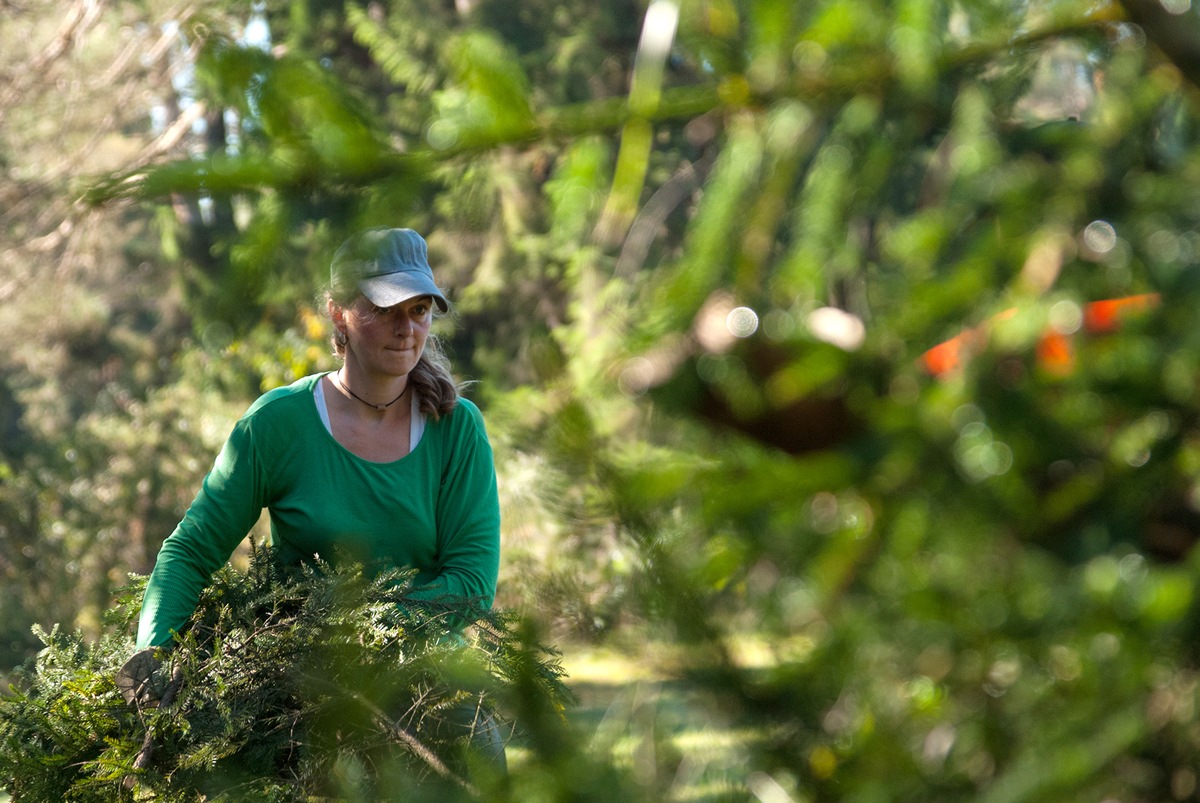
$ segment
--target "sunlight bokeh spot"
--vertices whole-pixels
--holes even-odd
[[[859,317],[835,307],[822,307],[810,312],[807,323],[810,331],[817,339],[838,347],[845,351],[854,351],[860,348],[865,340],[865,325]]]
[[[1146,243],[1147,249],[1153,258],[1162,263],[1173,263],[1179,261],[1183,255],[1183,248],[1180,238],[1173,232],[1166,230],[1159,230],[1151,234]]]
[[[725,325],[729,332],[738,338],[748,338],[758,330],[759,320],[757,313],[749,307],[739,306],[730,311],[726,318]]]
[[[1083,322],[1083,310],[1075,301],[1064,300],[1055,303],[1051,308],[1049,315],[1049,321],[1052,328],[1056,331],[1063,334],[1072,334],[1079,330]]]
[[[789,312],[785,310],[774,309],[766,313],[763,317],[762,325],[764,334],[770,339],[778,341],[787,339],[795,333],[797,326],[796,318]]]
[[[802,40],[793,48],[792,57],[795,64],[802,71],[818,71],[827,63],[827,54],[825,49],[817,42],[810,40]]]
[[[1117,234],[1115,228],[1105,220],[1097,220],[1092,222],[1084,229],[1083,236],[1084,244],[1088,250],[1097,255],[1104,255],[1111,251],[1117,243]]]
[[[426,139],[430,146],[436,150],[444,150],[453,147],[459,140],[459,127],[447,120],[436,120],[427,127],[426,134]]]

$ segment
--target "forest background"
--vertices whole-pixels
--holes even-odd
[[[627,659],[602,680],[616,691],[589,744],[648,799],[869,800],[1197,800],[1197,565],[1191,547],[1200,531],[1200,431],[1197,420],[1200,179],[1200,16],[1188,1],[713,0],[288,2],[4,1],[0,37],[0,668],[16,667],[39,648],[29,626],[62,623],[95,637],[116,587],[150,568],[236,418],[259,392],[333,365],[320,298],[332,251],[348,233],[372,224],[420,229],[456,311],[438,327],[490,426],[506,522],[499,606],[518,612],[571,657],[601,646]]]

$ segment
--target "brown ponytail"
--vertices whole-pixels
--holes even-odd
[[[422,356],[409,374],[409,380],[418,396],[419,410],[435,421],[453,411],[459,399],[459,388],[452,376],[449,362],[442,349],[440,341],[436,336],[430,335],[427,339]]]

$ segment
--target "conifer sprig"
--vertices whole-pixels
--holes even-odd
[[[455,601],[421,601],[413,595],[412,570],[374,572],[350,561],[282,566],[267,547],[255,548],[247,572],[222,568],[203,593],[196,611],[155,674],[162,689],[174,672],[181,681],[172,704],[136,710],[126,705],[115,685],[114,675],[135,648],[130,634],[146,579],[134,576],[109,614],[110,634],[95,644],[58,627],[38,634],[45,646],[0,701],[0,772],[14,801],[216,800],[221,799],[291,800],[368,795],[377,800],[419,789],[421,799],[475,790],[468,780],[470,723],[477,712],[487,712],[510,737],[531,710],[559,716],[572,700],[555,653],[518,632],[513,617]],[[146,744],[152,746],[144,766],[135,766]]]

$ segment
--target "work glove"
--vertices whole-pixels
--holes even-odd
[[[116,673],[115,682],[125,701],[140,712],[162,706],[164,710],[170,707],[182,683],[182,666],[177,662],[173,669],[163,663],[164,650],[157,648],[148,648],[134,653]],[[154,731],[148,727],[142,746],[133,763],[133,770],[141,770],[149,766],[154,749]],[[134,789],[138,783],[136,773],[125,777],[124,784],[127,789]]]
[[[162,650],[158,648],[147,648],[134,653],[118,671],[115,678],[116,684],[127,704],[140,710],[158,707],[167,691],[171,680],[163,667]]]

